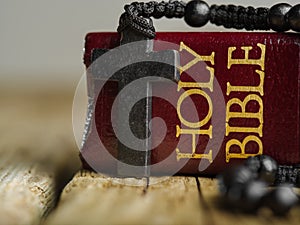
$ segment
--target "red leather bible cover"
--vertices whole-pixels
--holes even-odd
[[[247,157],[258,154],[266,154],[271,156],[281,164],[289,165],[300,163],[299,134],[300,44],[300,36],[296,34],[264,33],[218,33],[157,33],[156,39],[177,44],[180,55],[181,75],[177,90],[162,83],[153,86],[153,92],[163,90],[168,95],[178,98],[177,109],[161,99],[153,98],[152,107],[152,117],[162,117],[168,128],[167,134],[162,143],[151,152],[151,165],[160,162],[175,152],[174,156],[167,161],[167,165],[157,167],[150,173],[154,174],[172,170],[180,160],[188,160],[184,167],[179,170],[179,174],[215,175],[231,165],[239,163]],[[93,118],[97,126],[92,126],[81,151],[84,168],[90,168],[89,163],[84,158],[93,158],[94,163],[101,164],[104,172],[107,168],[114,170],[117,164],[108,158],[96,156],[95,151],[102,151],[95,148],[93,135],[98,134],[109,152],[117,159],[117,139],[112,128],[110,110],[118,90],[117,83],[109,82],[98,97]],[[86,37],[84,61],[87,68],[91,63],[91,56],[93,49],[98,48],[111,49],[119,45],[120,38],[117,33],[90,33]],[[184,107],[186,96],[191,96],[198,112],[199,121],[190,121]],[[201,74],[203,80],[195,82],[189,78],[188,73]],[[218,99],[214,96],[219,89],[222,93],[224,104],[219,106]],[[213,123],[212,118],[217,118],[220,111],[222,115],[216,127]],[[204,170],[199,169],[200,159],[203,164]],[[202,89],[209,89],[207,95],[203,94]],[[159,132],[153,125],[152,134]],[[210,83],[212,78],[216,79],[215,83]],[[222,140],[219,144],[214,138]],[[203,70],[203,63],[207,66]],[[200,130],[205,132],[200,134]]]

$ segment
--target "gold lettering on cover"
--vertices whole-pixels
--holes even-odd
[[[188,127],[193,128],[199,128],[203,126],[208,123],[211,118],[212,114],[212,103],[211,99],[205,92],[200,89],[192,89],[185,91],[179,98],[177,104],[177,113],[181,123]],[[192,95],[200,95],[202,96],[207,100],[209,108],[208,113],[204,119],[198,122],[190,122],[183,118],[183,117],[181,113],[181,106],[183,102],[186,98],[191,96]]]
[[[263,137],[263,126],[264,122],[263,117],[263,109],[264,109],[262,97],[264,95],[265,63],[266,46],[262,44],[258,43],[257,45],[261,51],[261,55],[259,59],[249,59],[249,53],[251,49],[252,51],[252,46],[244,46],[240,48],[245,51],[245,57],[242,59],[233,59],[232,54],[236,49],[236,47],[228,47],[228,61],[227,68],[230,69],[234,65],[247,65],[251,66],[256,65],[260,66],[260,70],[254,70],[259,76],[259,82],[258,86],[234,86],[227,82],[227,89],[226,93],[228,97],[232,92],[238,93],[241,92],[246,93],[250,93],[244,98],[243,102],[240,98],[234,98],[230,99],[227,103],[226,110],[226,136],[228,136],[232,133],[244,133],[242,134],[252,133],[246,136],[243,141],[235,139],[230,139],[226,144],[226,160],[227,164],[232,158],[246,158],[250,156],[254,156],[259,154],[263,154],[263,144],[261,139],[259,139]],[[241,118],[246,119],[250,121],[253,120],[258,120],[259,124],[258,127],[245,127],[237,126],[233,127],[229,125],[230,119],[239,119]],[[258,145],[258,149],[257,153],[254,153],[248,149],[248,152],[246,149],[246,145],[250,142],[254,142]],[[258,105],[258,111],[254,112],[250,111],[250,107],[248,107],[248,112],[246,108],[248,104],[253,104]],[[241,151],[237,153],[235,152],[230,152],[231,147],[235,145],[238,146]],[[240,108],[240,112],[231,111],[231,107],[234,105],[238,105]],[[258,94],[253,94],[254,91]],[[257,134],[258,136],[253,135]]]
[[[204,125],[208,124],[212,117],[213,107],[211,99],[209,95],[201,89],[209,89],[212,93],[213,89],[214,73],[214,68],[208,66],[205,68],[209,71],[210,77],[209,82],[187,82],[179,81],[177,91],[179,91],[184,88],[184,89],[188,89],[183,92],[179,98],[177,104],[177,112],[180,122],[186,127],[182,128],[178,125],[176,125],[176,136],[177,138],[183,135],[191,135],[191,148],[190,153],[181,152],[178,148],[176,150],[177,160],[184,159],[207,159],[211,164],[213,160],[212,157],[212,149],[206,154],[202,154],[196,153],[196,148],[197,144],[196,142],[198,135],[207,135],[211,140],[213,127],[211,124],[208,129],[201,129]],[[201,121],[195,122],[188,121],[186,118],[184,118],[181,112],[181,108],[184,100],[192,95],[198,95],[203,97],[207,100],[208,104],[208,112],[206,116]],[[193,50],[182,42],[180,44],[180,51],[184,50],[194,56],[194,59],[189,62],[185,65],[180,67],[180,75],[198,63],[203,61],[208,62],[212,65],[214,65],[214,60],[215,52],[213,52],[208,56],[203,56],[198,54]]]
[[[182,89],[180,88],[206,88],[213,92],[213,88],[214,74],[214,68],[207,66],[206,68],[210,73],[210,78],[209,82],[185,82],[179,81],[178,84],[178,91]]]
[[[251,135],[252,136],[247,136],[242,142],[238,141],[240,140],[234,139],[231,140],[226,143],[226,160],[227,164],[229,162],[231,158],[238,158],[243,159],[247,158],[251,156],[261,155],[263,152],[263,145],[261,141],[257,136]],[[258,149],[257,153],[247,153],[246,146],[249,142],[254,142],[258,145]],[[240,149],[241,150],[240,153],[231,153],[230,150],[233,145],[234,147],[234,145],[238,146]]]
[[[185,71],[186,71],[190,68],[196,64],[201,61],[209,61],[213,66],[214,64],[214,60],[215,52],[212,52],[210,56],[204,56],[197,54],[197,53],[182,42],[180,42],[180,49],[179,51],[187,50],[186,51],[195,57],[192,61],[189,62],[185,65],[180,67],[180,74],[181,74]]]
[[[240,99],[236,98],[231,99],[227,104],[226,109],[226,136],[228,136],[230,132],[251,133],[258,133],[261,138],[263,136],[262,132],[263,116],[263,102],[261,98],[259,96],[254,94],[249,94],[242,102]],[[229,120],[232,118],[243,118],[254,119],[258,119],[260,123],[259,127],[231,127],[229,124]],[[254,101],[258,103],[259,107],[259,108],[258,112],[246,112],[246,108],[247,104],[251,101]],[[241,110],[241,112],[231,112],[230,109],[232,105],[233,105],[236,104],[240,106]]]
[[[258,133],[261,138],[263,136],[262,132],[263,124],[261,124],[257,127],[231,127],[227,122],[226,125],[226,136],[228,136],[230,132],[231,133]]]
[[[255,70],[256,74],[257,72],[260,78],[260,82],[258,86],[233,86],[229,83],[231,82],[227,82],[227,96],[232,92],[258,92],[262,97],[264,94],[264,87],[263,89],[264,83],[265,74],[264,72],[259,70]]]
[[[265,58],[266,46],[262,44],[258,43],[257,45],[261,50],[261,57],[258,59],[249,59],[249,51],[254,47],[250,46],[244,46],[240,48],[245,51],[245,58],[241,59],[232,59],[232,54],[236,49],[236,47],[229,47],[228,52],[228,63],[227,68],[230,69],[233,64],[235,64],[242,65],[240,64],[249,65],[258,65],[260,66],[262,71],[264,71],[265,62]]]
[[[196,151],[196,135],[208,135],[211,139],[212,137],[212,126],[208,127],[210,128],[206,130],[202,129],[181,129],[177,124],[176,129],[176,135],[177,139],[180,135],[191,135],[192,139],[192,153],[181,153],[179,149],[177,147],[176,151],[177,155],[177,160],[179,160],[185,158],[190,158],[199,159],[204,158],[212,162],[212,150],[210,150],[208,154],[197,154]]]
[[[180,149],[176,149],[177,157],[178,162],[181,159],[207,159],[211,164],[213,161],[212,150],[209,150],[209,153],[205,154],[188,153],[183,153],[178,150]]]

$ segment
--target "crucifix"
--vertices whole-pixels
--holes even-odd
[[[134,42],[134,48],[129,47],[125,53],[123,52],[120,57],[126,60],[127,57],[137,57],[144,60],[127,66],[119,70],[111,76],[109,80],[118,81],[119,94],[117,100],[117,116],[116,121],[112,121],[112,124],[115,124],[114,130],[118,132],[118,158],[117,175],[121,177],[134,177],[141,178],[150,176],[151,154],[151,131],[150,122],[152,118],[152,83],[159,81],[163,78],[175,81],[179,81],[179,72],[177,68],[179,65],[179,54],[174,50],[153,51],[153,46],[154,42],[130,27],[126,27],[121,34],[121,45],[123,45]],[[92,60],[93,61],[109,50],[106,49],[93,49]],[[124,144],[131,136],[131,131],[135,138],[137,143]],[[93,71],[93,76],[101,77],[101,71]],[[132,88],[124,88],[133,83],[135,83]],[[145,96],[139,100],[137,97],[138,95]],[[131,106],[130,112],[128,115],[128,107]],[[126,122],[129,121],[129,130]],[[130,147],[132,144],[136,147]],[[122,92],[125,89],[126,91]]]

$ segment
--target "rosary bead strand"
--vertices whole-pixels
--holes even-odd
[[[280,3],[273,6],[269,9],[264,7],[255,8],[251,6],[247,7],[231,5],[215,5],[209,6],[206,2],[199,0],[193,0],[187,3],[180,1],[171,0],[168,2],[161,2],[151,1],[146,3],[140,2],[134,2],[124,7],[125,12],[121,15],[118,30],[119,33],[128,26],[150,38],[155,38],[155,29],[152,22],[151,17],[158,19],[163,17],[170,18],[184,18],[187,24],[193,27],[201,27],[210,22],[218,26],[223,26],[226,28],[230,28],[252,30],[269,30],[271,29],[278,32],[283,32],[292,29],[293,31],[300,32],[300,4],[293,6],[286,3]]]
[[[238,209],[248,212],[255,212],[262,207],[267,207],[272,210],[276,216],[284,216],[289,212],[291,208],[300,203],[299,197],[294,193],[293,188],[294,186],[299,187],[299,185],[296,181],[300,179],[300,166],[278,166],[275,160],[269,156],[263,155],[248,158],[243,165],[231,168],[218,176],[220,192],[227,202]],[[267,186],[273,186],[272,190],[268,190]]]

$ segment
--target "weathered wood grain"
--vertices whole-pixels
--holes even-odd
[[[47,214],[50,209],[54,207],[57,196],[56,189],[56,185],[53,173],[48,172],[41,166],[34,163],[25,163],[21,160],[17,165],[15,159],[10,160],[5,162],[1,161],[0,178],[0,200],[1,198],[0,212],[1,224],[39,224],[42,217]]]
[[[196,181],[194,177],[173,177],[166,180],[150,186],[145,190],[145,180],[131,179],[122,179],[110,178],[97,174],[81,170],[65,188],[61,197],[58,207],[46,222],[47,225],[62,224],[160,224],[205,224],[201,222],[205,217],[200,209],[199,198]],[[155,183],[157,178],[150,178],[150,181]],[[134,186],[138,183],[143,184],[143,186]],[[123,185],[124,182],[131,185]]]
[[[0,98],[0,122],[1,126],[0,131],[0,224],[10,225],[8,224],[40,224],[45,217],[55,205],[61,189],[68,181],[77,168],[79,168],[78,153],[72,136],[71,115],[72,96],[63,94],[54,94],[49,92],[31,93],[15,90],[12,92],[6,92],[1,89]]]
[[[139,186],[134,186],[137,182],[144,184],[142,180],[130,179],[125,180],[109,178],[102,175],[86,171],[80,171],[66,187],[63,192],[59,205],[52,215],[46,220],[46,225],[63,224],[168,224],[190,224],[221,225],[244,224],[254,225],[263,224],[299,224],[299,208],[294,208],[288,216],[283,218],[274,217],[272,213],[266,209],[262,210],[256,215],[241,213],[237,211],[221,205],[219,196],[217,179],[185,177],[173,177],[164,181],[149,186],[148,190]],[[159,178],[151,178],[154,183]],[[128,186],[121,184],[126,183],[134,185]]]

